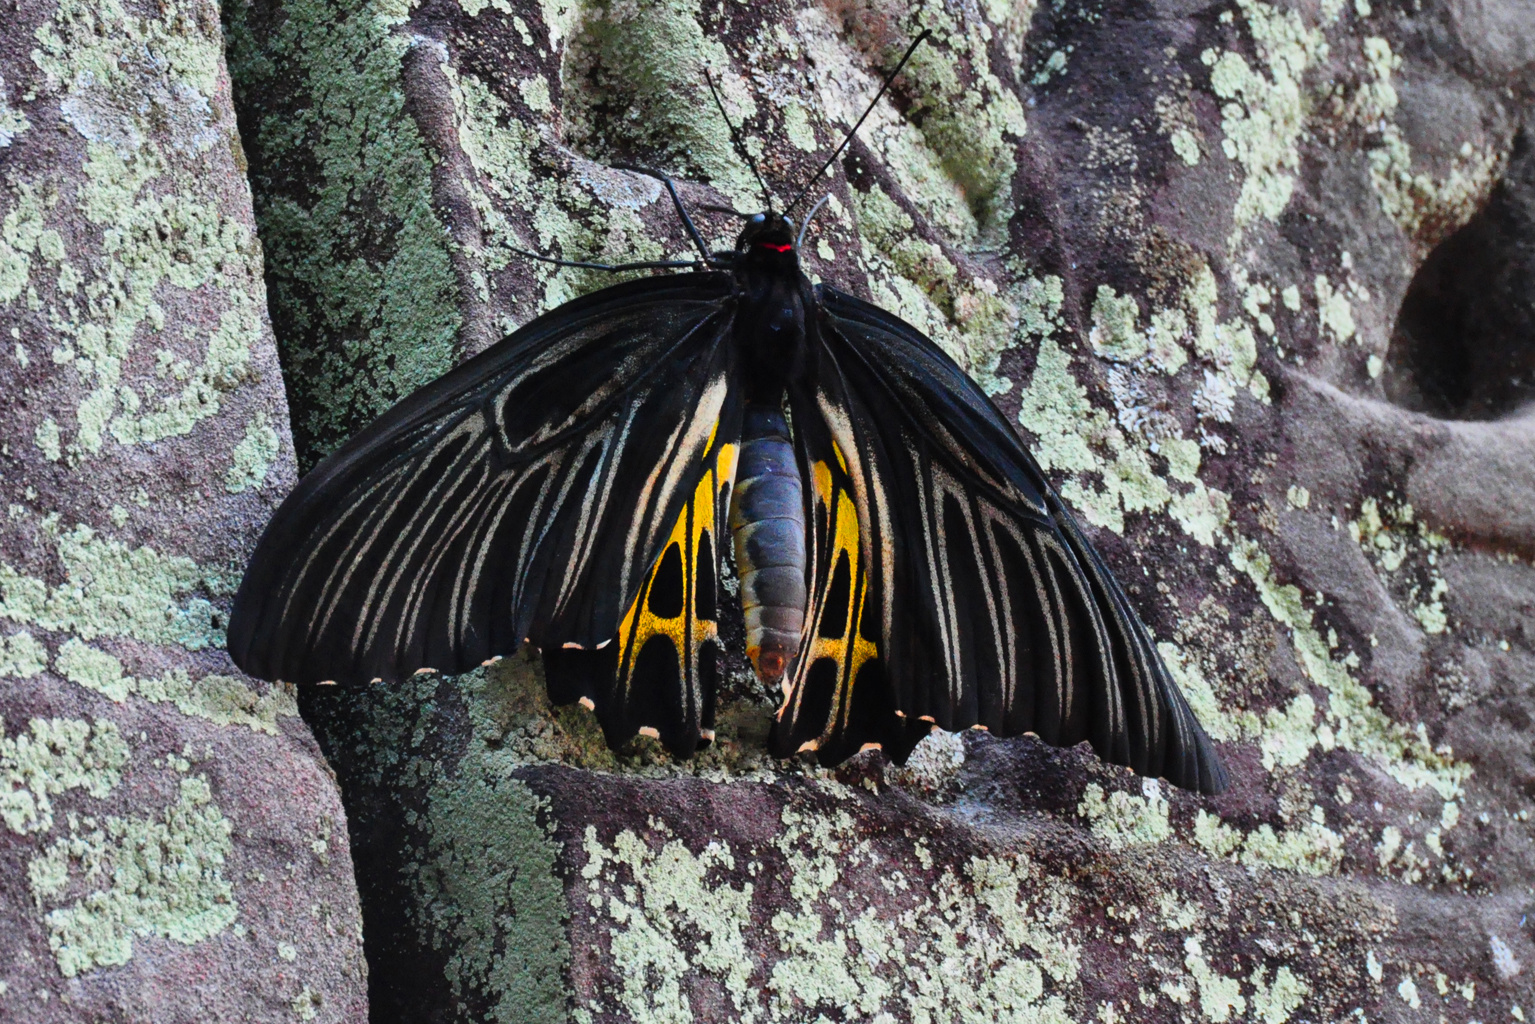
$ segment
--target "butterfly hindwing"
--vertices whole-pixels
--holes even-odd
[[[909,719],[928,717],[950,731],[980,725],[1008,736],[1028,731],[1057,746],[1089,740],[1100,757],[1185,787],[1216,793],[1226,782],[1217,756],[1156,653],[1147,630],[1003,416],[966,375],[926,337],[887,312],[823,286],[815,401],[819,417],[865,465],[860,481],[873,593],[878,595],[883,660],[895,708]]]
[[[724,274],[696,274],[638,280],[608,288],[554,309],[395,406],[307,475],[270,522],[234,601],[228,647],[237,664],[254,675],[296,682],[394,680],[425,666],[453,673],[515,650],[526,637],[542,647],[570,641],[590,647],[613,635],[707,468],[705,457],[734,387],[729,332],[733,307],[731,282]]]
[[[861,461],[852,461],[816,411],[797,402],[793,410],[800,465],[805,478],[809,604],[799,658],[785,681],[785,697],[774,724],[772,747],[780,757],[812,749],[823,764],[837,764],[866,746],[878,745],[900,761],[928,729],[928,723],[904,721],[896,712],[880,651],[882,626],[871,582],[871,554],[867,542],[868,510],[860,506],[859,496],[868,492],[856,482],[866,468]]]
[[[551,699],[556,704],[582,700],[594,709],[610,746],[618,747],[642,730],[654,734],[676,755],[687,756],[713,737],[713,712],[718,683],[718,582],[720,538],[729,534],[725,524],[738,449],[739,410],[731,403],[703,458],[705,468],[662,545],[659,554],[611,638],[599,649],[579,649],[571,645],[545,648],[542,656]]]

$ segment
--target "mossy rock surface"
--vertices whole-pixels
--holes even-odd
[[[1091,530],[1233,770],[1229,793],[1202,800],[1025,738],[932,737],[902,770],[869,753],[832,772],[762,756],[768,699],[736,665],[716,748],[681,766],[645,744],[610,753],[584,711],[548,707],[536,658],[520,654],[467,677],[298,695],[345,796],[375,1020],[612,1021],[1517,1020],[1534,1011],[1535,421],[1529,414],[1532,157],[1521,127],[1532,84],[1535,18],[1519,3],[968,3],[411,2],[228,0],[222,19],[283,376],[265,339],[254,243],[201,212],[244,189],[220,68],[174,52],[195,88],[134,83],[135,107],[110,92],[131,61],[94,71],[104,98],[31,56],[47,13],[3,39],[6,227],[0,298],[32,361],[4,363],[25,391],[7,457],[24,460],[7,541],[8,664],[27,674],[27,716],[114,723],[117,734],[74,733],[50,832],[15,832],[14,912],[55,992],[134,967],[90,967],[64,983],[49,929],[88,868],[53,848],[140,765],[162,795],[124,835],[219,832],[211,807],[233,824],[223,873],[240,908],[344,885],[341,824],[293,875],[237,873],[240,748],[298,759],[308,739],[263,686],[220,705],[194,682],[219,673],[217,620],[255,527],[302,468],[420,383],[604,278],[523,260],[515,248],[570,258],[654,259],[688,250],[657,183],[611,167],[633,161],[674,171],[689,203],[762,204],[706,93],[708,67],[781,203],[830,152],[912,34],[935,34],[835,168],[805,259],[815,276],[878,302],[930,333],[994,396]],[[311,984],[301,970],[354,958],[339,943],[327,956],[277,960],[259,976],[289,1015],[359,1013],[356,991]],[[180,953],[270,937],[220,922],[222,889],[192,887],[193,931],[134,940]],[[99,220],[179,192],[192,198],[167,229],[109,236]],[[128,590],[106,602],[64,586],[70,567],[119,558]],[[246,811],[300,827],[289,779],[268,765]],[[202,761],[134,718],[132,708],[227,739]],[[97,316],[89,288],[127,267],[100,341],[56,326]],[[110,188],[99,198],[50,197],[28,160]],[[109,114],[152,110],[153,165]],[[166,19],[179,38],[214,38],[210,11]],[[704,213],[705,234],[728,245],[735,224]],[[189,711],[236,704],[226,725]],[[63,45],[77,68],[96,51]]]

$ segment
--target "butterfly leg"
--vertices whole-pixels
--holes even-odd
[[[704,240],[681,201],[678,193],[671,179],[664,174],[656,170],[635,165],[617,164],[614,168],[630,171],[652,177],[660,181],[666,188],[674,204],[675,209],[686,228],[692,241],[707,263],[713,259]]]
[[[697,269],[704,265],[697,261],[642,261],[614,265],[584,261],[571,261],[545,256],[525,250],[511,249],[515,253],[529,258],[556,265],[612,272],[618,272],[645,269],[665,269],[686,268]]]

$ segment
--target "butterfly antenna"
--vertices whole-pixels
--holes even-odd
[[[749,166],[758,183],[765,201],[766,207],[770,211],[772,207],[771,197],[764,180],[754,159],[745,146],[736,127],[729,118],[708,68],[706,66],[704,73],[711,95],[729,130],[732,143],[737,152]]]
[[[807,213],[797,237],[794,247],[797,250],[801,249],[808,228],[813,218],[831,198],[831,194],[827,194]]]
[[[786,216],[802,201],[813,186],[826,172],[849,143],[921,43],[931,35],[930,30],[923,30],[912,42],[894,69],[886,78],[875,96],[851,130],[847,134],[834,152],[788,205],[784,212]]]

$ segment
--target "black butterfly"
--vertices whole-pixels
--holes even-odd
[[[251,675],[294,682],[398,680],[426,667],[460,673],[530,642],[540,650],[552,701],[591,706],[612,746],[648,732],[681,757],[713,738],[720,547],[733,535],[751,658],[764,681],[784,689],[770,744],[779,757],[808,749],[832,765],[873,744],[901,762],[931,728],[983,727],[1006,737],[1030,731],[1056,746],[1088,740],[1102,758],[1207,794],[1223,790],[1227,775],[1127,599],[999,410],[933,342],[893,315],[826,285],[813,286],[800,270],[794,225],[772,210],[749,218],[732,251],[710,253],[669,181],[662,177],[702,259],[624,265],[695,271],[628,281],[561,305],[403,401],[322,462],[285,501],[265,531],[236,597],[227,638],[234,662]]]

